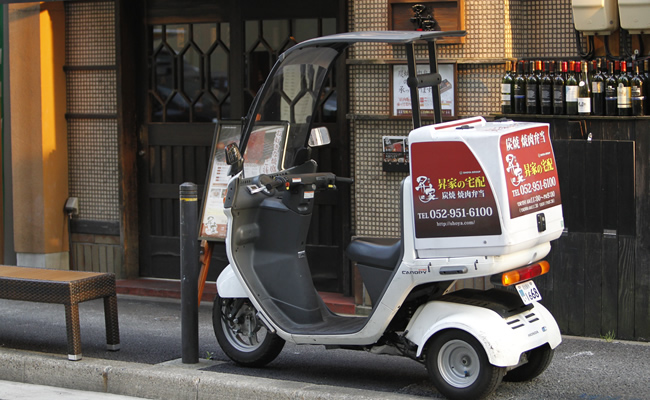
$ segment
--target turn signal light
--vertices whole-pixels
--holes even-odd
[[[549,271],[550,267],[549,263],[546,261],[541,261],[541,262],[521,268],[516,270],[510,271],[503,273],[501,281],[504,286],[508,286],[516,284],[536,277],[545,274]]]

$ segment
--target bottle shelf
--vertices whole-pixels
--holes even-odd
[[[542,119],[551,119],[596,120],[629,120],[633,119],[646,120],[650,119],[650,116],[606,116],[584,115],[556,115],[534,114],[491,114],[490,116],[496,119],[500,118],[519,119],[529,118]]]
[[[442,56],[437,60],[441,63],[448,63],[452,62],[458,64],[503,64],[507,61],[515,61],[511,58],[446,58]],[[380,59],[361,58],[357,59],[346,59],[346,65],[384,65],[405,64],[407,59]],[[428,63],[429,59],[417,59],[416,63]]]

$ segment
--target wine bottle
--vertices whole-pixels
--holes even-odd
[[[544,62],[542,65],[542,75],[540,81],[539,91],[540,95],[540,110],[541,114],[546,115],[551,115],[553,112],[553,90],[552,81],[551,77],[549,73],[549,62]]]
[[[501,88],[501,108],[502,114],[508,114],[512,113],[513,78],[511,74],[511,62],[506,60],[505,68],[506,72],[505,75],[502,79]]]
[[[627,73],[627,63],[623,61],[620,65],[621,72],[617,79],[617,107],[619,116],[628,116],[632,115],[631,104],[631,86],[629,77]]]
[[[591,91],[589,77],[588,66],[587,62],[578,63],[576,63],[581,65],[576,67],[577,69],[581,69],[581,73],[580,78],[578,85],[578,113],[581,115],[591,115]]]
[[[565,82],[563,76],[563,72],[565,72],[567,67],[567,62],[561,62],[561,68],[559,68],[553,79],[553,114],[558,115],[565,115]]]
[[[539,114],[539,81],[535,73],[535,62],[531,60],[528,64],[528,74],[526,78],[526,114]]]
[[[631,97],[632,115],[637,116],[641,116],[645,115],[645,79],[642,72],[640,68],[640,64],[638,61],[635,66],[635,72],[634,76],[631,81]]]
[[[605,81],[604,77],[602,73],[602,68],[601,59],[596,60],[598,61],[594,61],[595,66],[594,75],[592,79],[592,114],[600,116],[605,115]]]
[[[634,63],[632,62],[627,62],[626,65],[627,65],[626,72],[627,70],[627,75],[630,80],[634,77]]]
[[[643,60],[643,76],[645,76],[645,115],[650,115],[650,71],[649,67],[650,67],[648,60]]]
[[[608,76],[605,82],[605,114],[608,116],[615,116],[618,114],[617,101],[617,81],[615,73],[615,62],[608,62]]]
[[[514,90],[514,113],[519,114],[525,114],[526,110],[526,80],[523,73],[523,63],[518,61],[517,66],[517,73],[515,77],[513,86]]]
[[[538,80],[541,84],[541,80],[543,73],[543,62],[539,60],[535,62],[536,75]]]
[[[556,67],[557,62],[552,61],[548,61],[547,64],[548,75],[550,78],[552,82],[556,74],[556,71],[559,71]]]
[[[578,115],[578,82],[575,73],[575,62],[570,60],[569,65],[569,73],[567,78],[565,82],[565,87],[566,115]]]

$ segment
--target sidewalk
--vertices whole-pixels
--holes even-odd
[[[53,400],[141,400],[135,397],[125,396],[96,392],[82,391],[73,389],[69,389],[40,385],[20,383],[0,380],[0,391],[3,400],[40,400],[44,399]]]
[[[140,278],[139,279],[119,280],[116,283],[117,287],[116,290],[118,294],[124,294],[140,296],[180,299],[180,280]],[[320,294],[326,304],[333,312],[352,315],[356,313],[356,308],[353,299],[337,293],[333,293],[321,292]],[[216,295],[216,287],[215,282],[206,282],[203,293],[202,302],[212,304]]]

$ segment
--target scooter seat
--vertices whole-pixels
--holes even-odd
[[[360,264],[388,270],[394,270],[398,264],[401,254],[402,241],[400,239],[378,238],[355,238],[348,246],[346,250],[347,256],[352,260]]]

